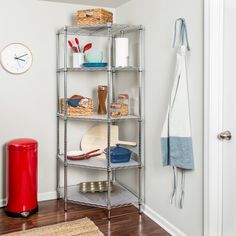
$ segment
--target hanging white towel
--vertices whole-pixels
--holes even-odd
[[[177,19],[176,23],[181,20],[181,44],[177,52],[177,59],[176,68],[173,87],[169,104],[161,136],[161,147],[163,163],[164,166],[171,165],[174,169],[174,187],[172,197],[172,199],[178,195],[178,191],[180,191],[179,206],[181,207],[183,206],[184,184],[184,170],[190,170],[194,168],[192,142],[190,120],[189,105],[188,88],[187,79],[186,56],[189,48],[187,36],[187,32],[185,23],[184,19]],[[182,180],[178,181],[178,171],[181,175],[181,179]],[[184,36],[187,43],[187,45],[184,45]],[[175,35],[176,33],[176,24],[175,26]],[[180,183],[178,186],[179,181]]]
[[[187,78],[185,57],[187,52],[186,46],[181,46],[177,55],[177,62],[176,73],[173,88],[171,95],[171,99],[169,104],[168,109],[161,136],[161,144],[163,160],[163,166],[169,165],[185,169],[193,169],[192,141],[190,124],[189,105],[188,97]]]

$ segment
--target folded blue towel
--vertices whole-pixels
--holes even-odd
[[[78,107],[80,103],[81,100],[79,99],[68,99],[68,104],[73,107]]]

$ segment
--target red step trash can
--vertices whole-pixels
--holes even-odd
[[[37,141],[33,139],[24,138],[22,139],[17,139],[10,141],[7,145],[6,173],[6,195],[7,203],[5,211],[8,216],[17,217],[26,217],[38,211],[37,192],[37,152],[38,145]]]

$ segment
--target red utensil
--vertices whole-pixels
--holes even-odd
[[[92,43],[89,43],[85,45],[83,49],[83,53],[84,53],[88,50],[92,48]]]
[[[73,45],[71,41],[69,39],[68,42],[69,46],[73,49]]]
[[[72,49],[74,53],[78,53],[78,49],[75,45],[74,47],[72,41],[68,40],[68,43],[69,45]]]
[[[79,52],[81,52],[81,50],[79,46],[79,39],[77,38],[75,38],[75,43],[77,44]]]
[[[78,48],[75,46],[72,47],[74,53],[78,53]]]
[[[100,149],[97,149],[93,150],[89,152],[79,155],[75,156],[67,156],[67,159],[70,160],[81,160],[90,159],[92,157],[100,156],[102,153]]]
[[[79,45],[79,41],[78,38],[75,38],[75,41],[77,45]]]

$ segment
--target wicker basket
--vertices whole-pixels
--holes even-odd
[[[67,105],[67,115],[70,116],[89,116],[93,114],[93,101],[92,99],[88,99],[88,106],[86,108],[82,107],[73,107],[69,105]],[[64,111],[64,100],[63,97],[60,101],[61,107],[61,113],[65,112]]]
[[[96,8],[98,9],[93,9],[79,10],[77,13],[77,24],[80,25],[96,25],[109,23],[113,23],[113,13],[112,13],[101,8]]]

